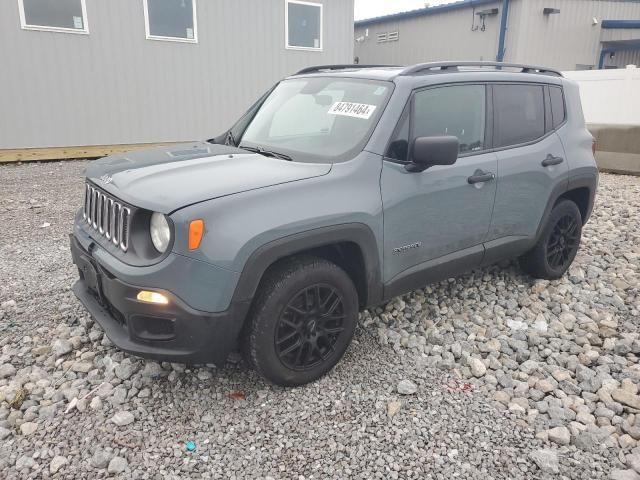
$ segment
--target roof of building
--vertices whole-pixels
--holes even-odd
[[[451,11],[494,3],[498,3],[499,0],[462,0],[456,2],[442,5],[418,9],[377,17],[356,21],[354,26],[358,27],[398,20],[448,12]]]

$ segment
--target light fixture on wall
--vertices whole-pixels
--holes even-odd
[[[545,15],[558,14],[560,13],[560,9],[554,8],[545,7],[543,10],[543,14]]]
[[[595,17],[593,17],[592,20],[592,25],[594,25],[594,26],[598,24],[599,23],[597,18]]]
[[[490,8],[492,9],[487,9],[476,12],[476,15],[483,17],[488,16],[498,15],[499,9],[497,8]]]

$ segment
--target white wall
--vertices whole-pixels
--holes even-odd
[[[640,125],[640,68],[631,65],[624,69],[613,69],[582,71],[569,71],[563,72],[564,76],[575,81],[579,84],[582,103],[586,124],[633,125]]]

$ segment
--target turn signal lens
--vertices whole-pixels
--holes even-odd
[[[189,250],[195,250],[199,248],[204,232],[204,222],[201,218],[190,222],[189,229],[189,233],[188,246]]]
[[[146,291],[142,290],[137,295],[137,299],[144,302],[165,305],[169,303],[168,298],[164,295],[158,292]]]

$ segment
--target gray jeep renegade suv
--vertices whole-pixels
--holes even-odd
[[[339,361],[353,336],[359,311],[411,290],[505,258],[520,257],[523,269],[535,277],[553,279],[564,274],[577,254],[582,228],[591,213],[598,179],[592,135],[586,130],[577,85],[548,68],[493,63],[449,62],[402,67],[337,65],[308,68],[278,83],[252,106],[230,130],[212,140],[107,157],[88,165],[84,205],[77,213],[70,247],[81,278],[72,289],[117,346],[136,355],[179,362],[221,364],[237,347],[261,375],[279,385],[299,385],[321,377]]]

